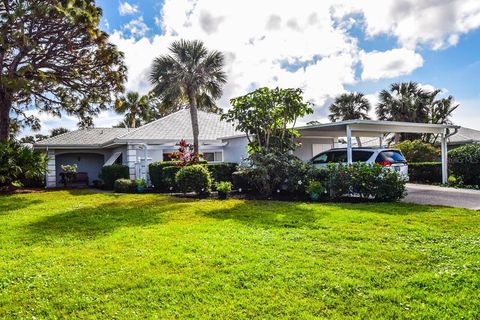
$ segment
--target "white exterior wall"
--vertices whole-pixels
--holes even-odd
[[[223,140],[229,144],[223,147],[224,162],[240,163],[243,159],[248,157],[247,151],[248,139],[245,137],[239,137]]]
[[[315,144],[320,145],[331,145],[332,149],[333,148],[334,140],[333,138],[305,138],[299,137],[301,138],[296,139],[296,141],[301,143],[301,146],[295,150],[293,154],[299,158],[304,161],[308,161],[309,160],[315,155],[314,153],[314,149],[313,145]]]
[[[48,160],[47,167],[46,180],[46,184],[47,188],[52,188],[56,187],[56,167],[55,154],[55,150],[50,150],[47,152]]]

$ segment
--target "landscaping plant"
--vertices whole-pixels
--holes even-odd
[[[123,165],[113,164],[114,165],[107,166],[103,166],[101,170],[100,178],[104,183],[104,187],[108,190],[112,190],[114,186],[114,182],[119,179],[128,179],[129,177],[129,170],[128,166]]]
[[[193,192],[200,196],[204,196],[209,194],[211,190],[212,182],[209,171],[207,169],[204,165],[193,165],[189,166],[183,167],[176,173],[175,181],[177,186],[180,191],[184,193]]]
[[[10,189],[14,184],[21,185],[21,181],[27,180],[34,181],[43,181],[47,167],[47,158],[45,153],[23,146],[17,142],[14,141],[0,142],[0,191],[3,190]]]
[[[394,145],[395,148],[400,149],[406,160],[410,163],[417,163],[434,162],[439,160],[440,154],[440,150],[429,143],[422,142],[421,140],[405,140],[405,141],[398,143]]]
[[[480,144],[469,144],[471,145],[466,145],[450,150],[448,154],[450,168],[454,176],[461,179],[465,185],[480,185]]]
[[[63,183],[64,187],[68,187],[75,178],[77,173],[77,165],[75,164],[71,164],[73,165],[61,165],[61,169],[64,171],[60,173],[61,181]]]
[[[324,185],[320,182],[318,181],[312,180],[310,181],[309,181],[307,186],[306,189],[306,193],[311,197],[309,198],[313,201],[317,201],[326,193],[326,189]]]
[[[218,194],[218,198],[222,200],[226,199],[231,191],[233,186],[231,182],[227,181],[224,181],[216,183],[216,187]]]
[[[145,180],[143,178],[139,178],[135,180],[136,186],[136,191],[139,193],[144,193],[146,188],[147,188],[147,184]]]
[[[118,193],[135,193],[137,185],[135,180],[127,179],[117,179],[114,183],[114,191]]]

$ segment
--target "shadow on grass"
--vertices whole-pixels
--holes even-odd
[[[23,209],[36,204],[42,203],[42,201],[38,199],[28,199],[14,196],[10,195],[1,195],[0,198],[0,215],[9,213],[11,211]]]
[[[301,203],[272,201],[259,201],[243,200],[234,202],[226,202],[226,205],[222,208],[210,210],[202,209],[197,210],[197,213],[207,217],[224,220],[235,220],[252,227],[273,228],[300,228],[317,229],[322,228],[320,221],[328,217],[330,213],[326,211],[313,210],[309,207]]]
[[[328,206],[335,207],[335,208],[344,210],[366,212],[374,214],[399,215],[414,215],[427,214],[436,211],[439,207],[432,206],[411,204],[405,203],[398,203],[394,202],[390,203],[380,202],[354,203],[344,203],[328,203],[324,205]]]
[[[110,234],[119,228],[145,226],[156,224],[165,223],[168,219],[165,214],[169,211],[174,210],[185,205],[179,202],[173,202],[166,200],[151,199],[143,201],[134,201],[126,203],[118,202],[110,202],[91,207],[80,208],[54,215],[46,217],[27,226],[27,232],[33,236],[33,238],[39,240],[65,237],[70,238],[90,239]]]

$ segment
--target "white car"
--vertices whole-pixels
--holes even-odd
[[[379,148],[360,148],[352,148],[352,162],[374,163],[388,167],[400,173],[400,175],[408,179],[408,163],[399,149]],[[325,151],[313,157],[311,161],[315,167],[321,168],[326,166],[330,163],[338,163],[347,164],[347,148],[334,148],[327,151]]]

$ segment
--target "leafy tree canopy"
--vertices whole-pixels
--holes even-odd
[[[108,35],[98,28],[102,12],[93,0],[3,0],[0,4],[0,140],[8,140],[10,124],[13,118],[17,124],[29,125],[36,129],[40,126],[38,118],[27,114],[26,110],[34,108],[59,117],[62,111],[78,117],[82,126],[92,126],[92,116],[97,114],[113,102],[116,93],[123,91],[123,84],[126,78],[126,68],[123,62],[123,54],[113,45],[108,42]]]
[[[227,121],[235,124],[237,130],[245,132],[249,141],[249,146],[252,152],[277,152],[284,153],[295,149],[294,137],[298,136],[298,132],[294,128],[295,124],[298,118],[313,113],[313,109],[308,102],[304,101],[301,89],[287,89],[277,88],[273,89],[265,88],[260,88],[244,96],[239,97],[229,100],[233,107],[221,117]]]

